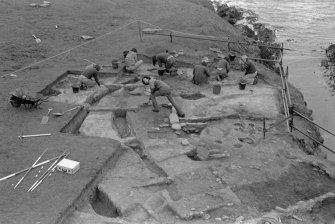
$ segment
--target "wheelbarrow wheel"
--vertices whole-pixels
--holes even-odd
[[[11,96],[10,98],[10,102],[12,106],[17,108],[20,107],[22,102],[21,101],[21,100],[14,96]]]

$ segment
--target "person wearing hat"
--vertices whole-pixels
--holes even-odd
[[[151,92],[150,96],[150,100],[152,101],[154,109],[152,110],[155,112],[159,112],[158,103],[157,105],[156,97],[159,96],[166,96],[167,98],[175,109],[179,117],[184,117],[185,115],[183,111],[180,108],[175,102],[171,94],[172,90],[170,86],[164,82],[160,80],[157,80],[153,78],[148,76],[144,76],[142,79],[142,83],[147,86],[148,85],[149,85]]]
[[[134,73],[134,71],[138,69],[143,63],[143,61],[142,60],[138,60],[137,55],[137,50],[138,49],[134,48],[129,51],[125,51],[124,50],[123,55],[125,59],[125,71],[130,73]]]
[[[193,71],[193,77],[192,82],[197,85],[202,85],[200,84],[208,83],[208,80],[210,76],[210,73],[207,67],[209,61],[208,57],[205,57],[201,60],[201,64],[195,65]]]
[[[167,52],[163,52],[156,55],[152,56],[152,60],[153,66],[156,66],[157,62],[160,68],[164,65],[166,72],[170,73],[171,69],[172,71],[175,63],[175,57],[171,54]],[[172,51],[171,53],[173,53]]]
[[[240,83],[248,84],[252,84],[253,85],[257,83],[257,71],[255,65],[250,61],[246,55],[243,55],[241,58],[241,63],[245,72],[244,76],[241,78]]]
[[[83,72],[82,72],[78,78],[82,85],[86,87],[92,87],[96,84],[98,84],[99,87],[101,84],[98,77],[98,70],[99,72],[101,68],[102,67],[97,64],[92,64],[88,66],[87,66]],[[93,77],[95,81],[92,80]]]
[[[228,77],[228,74],[230,70],[229,58],[224,56],[221,58],[216,58],[219,60],[214,67],[215,67],[217,76],[216,75],[216,79],[217,81],[221,81],[225,78]]]

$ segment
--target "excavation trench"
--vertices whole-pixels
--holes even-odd
[[[96,188],[94,196],[90,199],[90,203],[94,211],[99,215],[107,217],[113,218],[121,216],[120,211],[116,206],[109,198],[105,193]]]

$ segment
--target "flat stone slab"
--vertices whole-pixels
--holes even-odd
[[[176,157],[175,157],[165,160],[161,162],[158,162],[158,164],[168,175],[172,177],[198,169],[202,167],[206,166],[206,164],[201,162],[191,160],[185,155],[181,155]]]
[[[91,112],[86,118],[81,126],[79,130],[80,134],[88,136],[92,136],[106,138],[114,139],[119,141],[121,139],[117,131],[113,129],[112,121],[114,116],[113,113],[95,112]]]
[[[161,162],[168,159],[182,155],[192,150],[194,148],[191,145],[183,146],[178,138],[174,141],[170,139],[148,139],[143,141],[146,151],[154,158],[156,162]]]

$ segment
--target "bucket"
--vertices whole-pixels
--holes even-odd
[[[73,85],[72,87],[73,93],[78,93],[80,88],[81,87],[77,85]]]
[[[112,60],[112,68],[114,69],[118,69],[118,60]]]
[[[240,81],[239,85],[239,89],[242,90],[244,90],[246,86],[246,83],[241,83]]]
[[[218,95],[220,94],[221,90],[221,85],[219,84],[214,84],[213,89],[213,94]]]
[[[165,69],[158,69],[158,74],[159,76],[163,76],[165,72]]]

